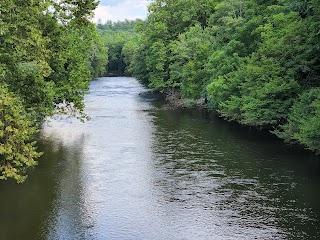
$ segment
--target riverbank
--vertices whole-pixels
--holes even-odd
[[[195,99],[187,98],[182,98],[181,95],[180,91],[177,89],[171,88],[169,88],[165,90],[163,94],[164,96],[168,107],[175,108],[198,108],[200,109],[207,108],[208,99],[206,98]]]
[[[259,127],[242,124],[236,121],[229,121],[224,118],[212,108],[208,107],[209,103],[210,105],[210,100],[206,98],[194,99],[182,98],[181,95],[180,91],[177,89],[171,88],[167,88],[163,93],[166,102],[165,107],[165,108],[174,109],[206,109],[209,111],[215,112],[221,118],[228,122],[234,122],[240,125],[249,129],[255,128],[255,129],[259,130],[268,131],[279,139],[282,139],[286,144],[298,149],[305,149],[312,152],[316,155],[320,156],[320,152],[313,151],[308,148],[308,147],[303,145],[296,141],[283,140],[283,138],[279,138],[278,133],[279,132],[275,131],[276,127],[271,125],[265,126],[261,126]]]
[[[103,74],[98,77],[133,77],[129,74],[125,74],[125,76],[123,72],[107,72]]]

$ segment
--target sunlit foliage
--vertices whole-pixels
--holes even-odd
[[[132,60],[129,67],[135,76],[139,78],[153,90],[164,91],[169,88],[173,88],[181,92],[182,97],[198,99],[209,96],[210,100],[208,105],[226,119],[237,121],[242,124],[270,130],[288,142],[299,143],[314,151],[320,151],[319,126],[319,111],[318,107],[320,80],[320,40],[319,33],[320,9],[319,0],[290,0],[272,1],[250,0],[156,0],[149,6],[149,15],[145,24],[140,26],[140,36],[135,51],[130,52]]]
[[[101,39],[94,26],[89,20],[97,4],[95,0],[77,1],[65,0],[61,1],[43,0],[3,0],[0,4],[0,112],[1,123],[0,142],[0,161],[1,179],[13,178],[20,183],[25,179],[26,170],[36,164],[36,159],[39,155],[36,151],[32,137],[46,117],[52,115],[58,106],[61,111],[84,117],[84,95],[88,90],[90,81],[92,77],[102,73],[107,62],[106,49],[101,42]]]

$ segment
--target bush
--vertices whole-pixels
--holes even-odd
[[[198,102],[196,100],[192,99],[185,99],[181,102],[180,106],[181,104],[181,107],[188,108],[193,108],[197,106],[198,104]]]
[[[318,153],[320,153],[320,88],[315,88],[304,92],[295,102],[292,108],[288,118],[288,123],[282,127],[282,131],[275,132],[277,136],[284,139],[289,142],[294,141],[304,145],[309,149]]]

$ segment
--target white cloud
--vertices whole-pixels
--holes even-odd
[[[103,3],[108,1],[102,1],[95,11],[95,16],[92,21],[96,23],[100,18],[103,24],[104,23],[108,20],[117,21],[122,21],[126,19],[131,20],[133,20],[137,18],[144,19],[146,18],[147,14],[147,7],[150,3],[150,0],[120,0],[115,3],[111,4]]]

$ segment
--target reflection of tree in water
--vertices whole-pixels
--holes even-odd
[[[17,185],[12,181],[0,182],[0,192],[1,196],[0,201],[0,239],[45,239],[56,238],[55,232],[59,227],[68,228],[68,232],[72,232],[75,236],[79,235],[76,227],[81,225],[82,208],[83,199],[81,199],[81,170],[82,150],[84,143],[84,135],[68,146],[65,146],[62,141],[52,138],[42,139],[38,141],[38,150],[44,152],[43,156],[39,159],[39,164],[35,170],[30,172],[27,181],[22,185]]]
[[[60,238],[65,239],[83,239],[85,234],[85,230],[90,227],[89,218],[86,214],[84,203],[85,201],[83,194],[83,172],[84,170],[82,165],[83,155],[83,151],[85,143],[85,134],[79,134],[71,140],[62,139],[64,140],[54,146],[58,149],[56,157],[59,158],[59,166],[56,167],[60,169],[59,174],[56,175],[57,183],[55,187],[56,197],[53,203],[54,207],[49,219],[48,220],[47,228],[44,232],[47,239],[56,239]],[[61,154],[61,149],[63,149]]]
[[[230,226],[230,230],[250,233],[254,232],[262,237],[271,236],[283,237],[288,236],[304,236],[313,235],[320,231],[317,227],[310,228],[318,223],[320,215],[314,211],[314,203],[320,200],[320,194],[310,195],[309,190],[316,188],[314,179],[309,170],[314,168],[314,164],[308,164],[306,160],[312,158],[314,163],[318,160],[308,152],[292,149],[270,135],[236,125],[227,124],[218,119],[206,119],[206,115],[198,111],[157,111],[154,123],[156,128],[154,142],[155,168],[158,173],[155,184],[161,190],[164,201],[184,207],[204,211],[209,211],[217,217],[210,220],[219,219]],[[309,228],[301,222],[308,222]],[[303,197],[301,193],[308,195]]]

